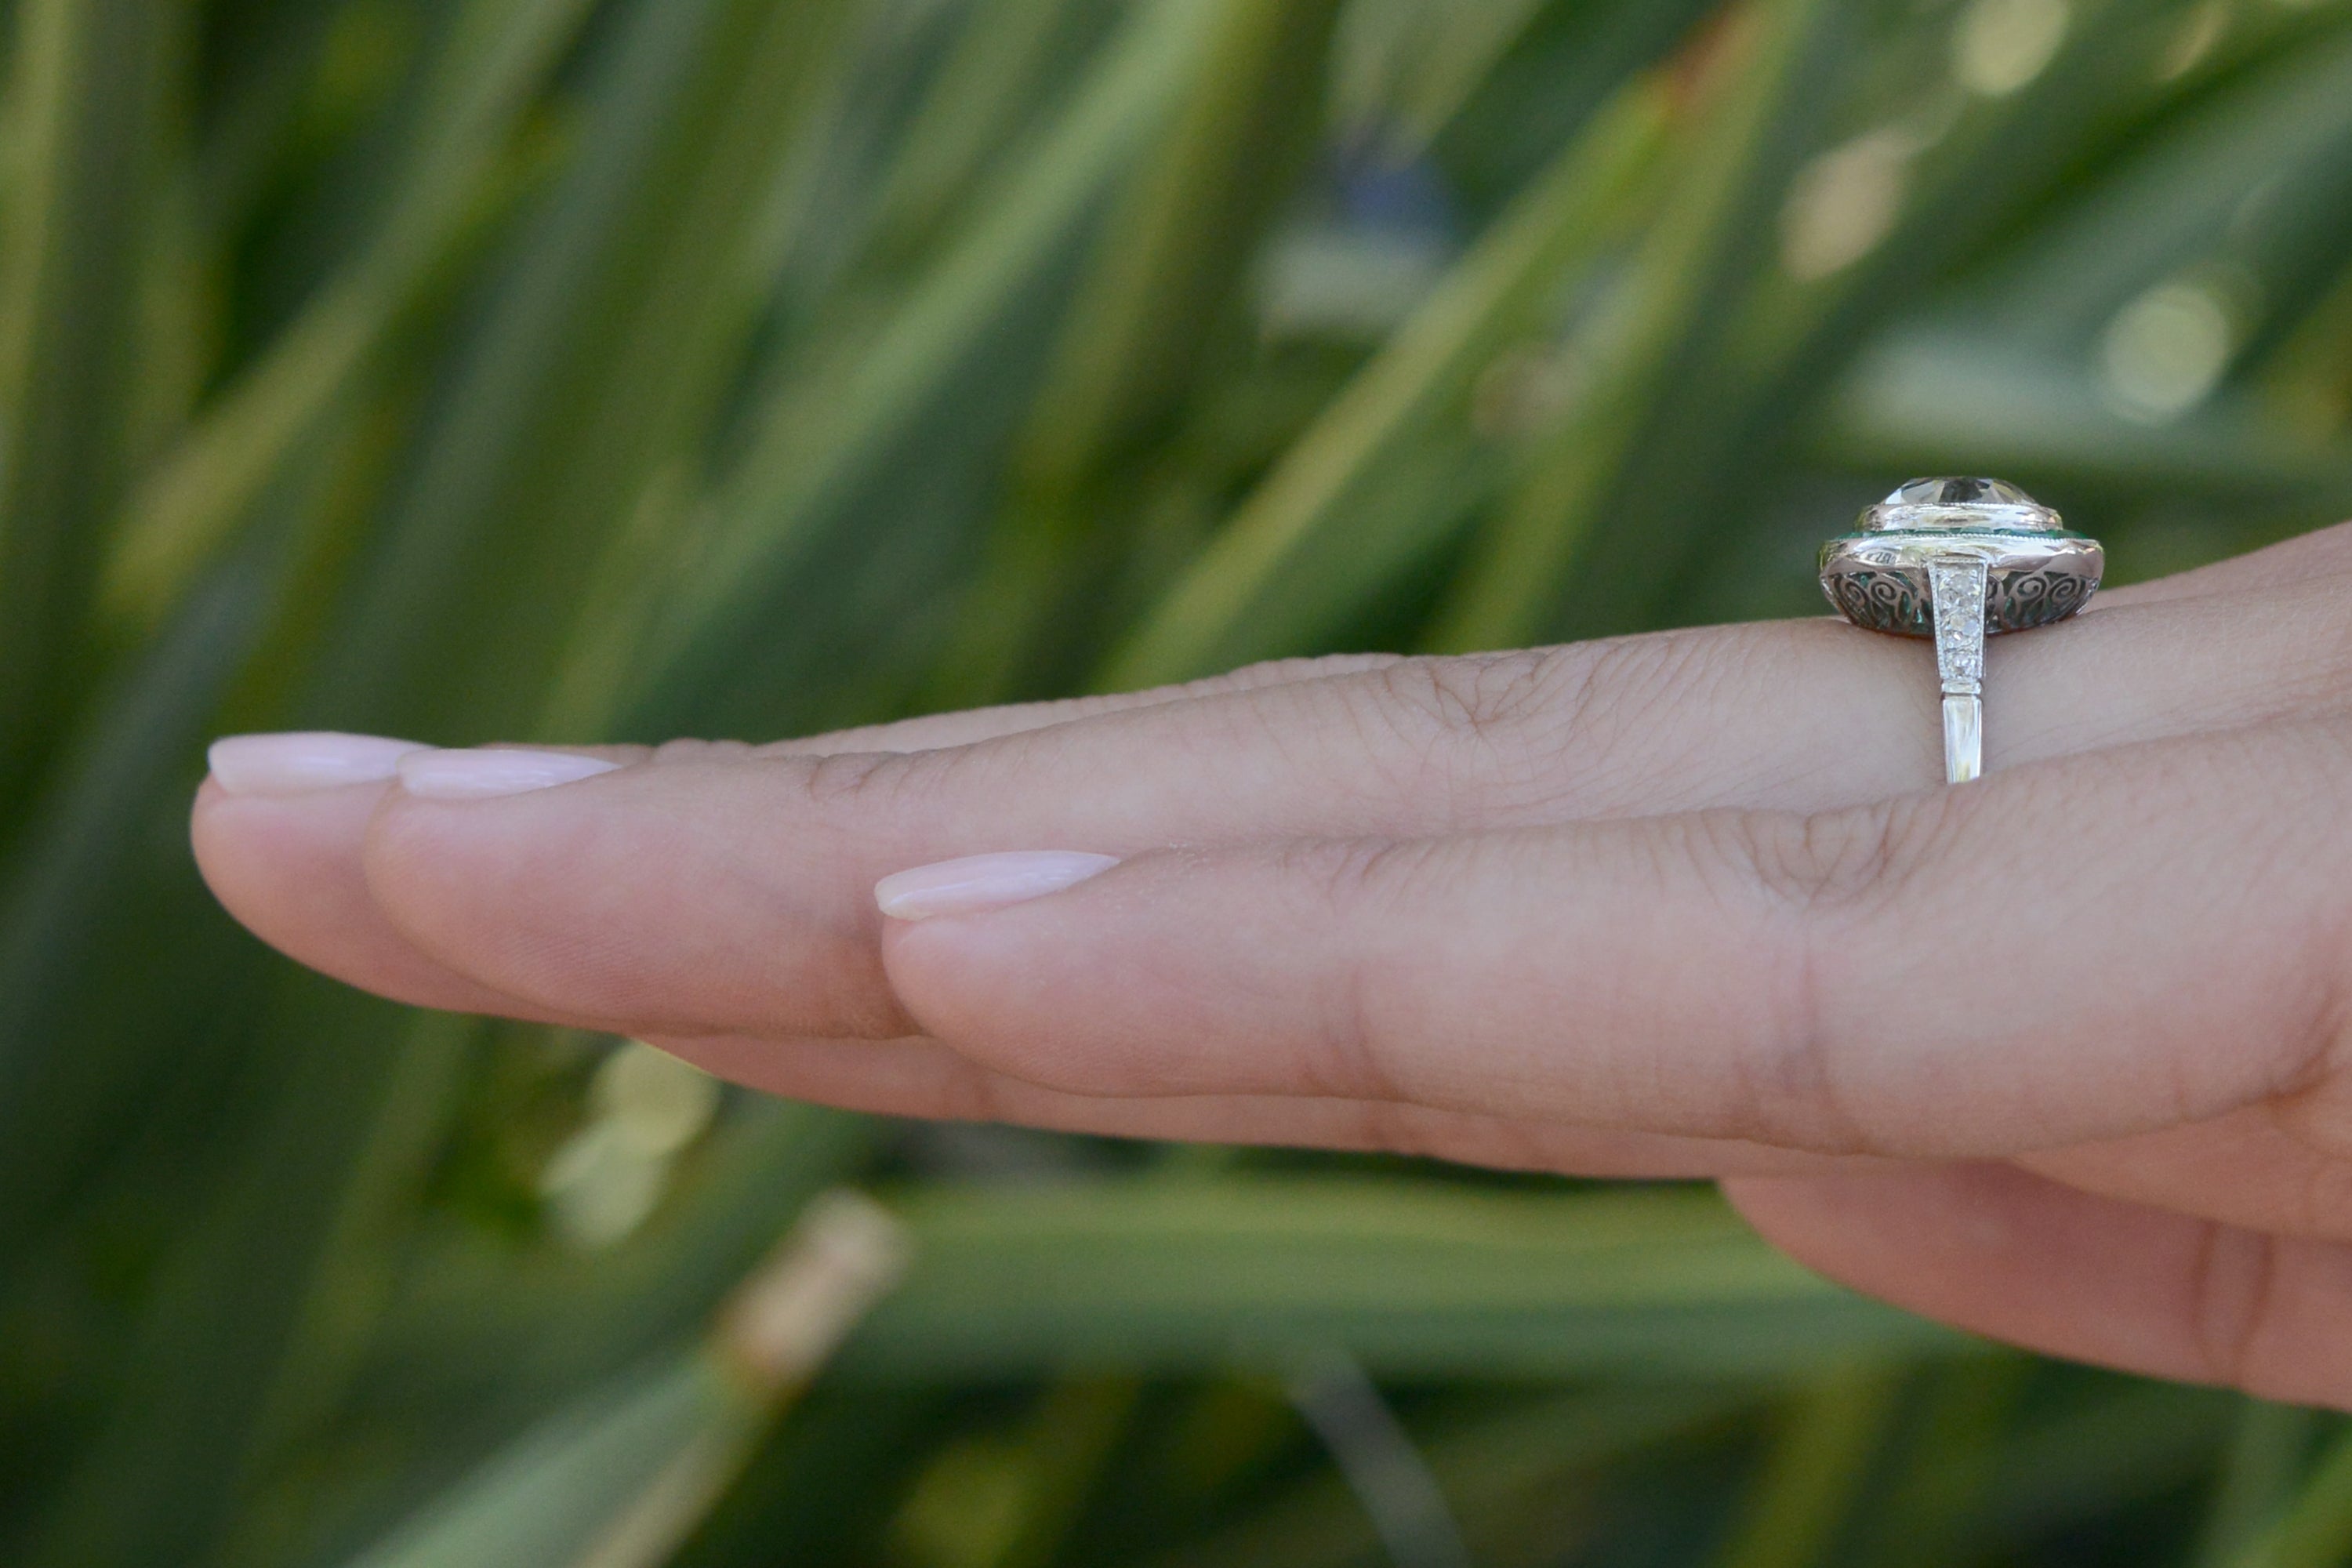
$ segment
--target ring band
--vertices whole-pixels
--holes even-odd
[[[2045,626],[2075,614],[2096,590],[2104,574],[2104,550],[2096,540],[2063,529],[2059,515],[2006,481],[1979,477],[1912,479],[1861,515],[1858,531],[1829,540],[1821,551],[1821,583],[1833,607],[1857,627],[1935,640],[1940,682],[1948,782],[1959,784],[1982,773],[1984,645],[1987,636]]]

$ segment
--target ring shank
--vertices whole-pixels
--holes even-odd
[[[1947,694],[1942,700],[1948,783],[1956,784],[1970,782],[1979,777],[1982,771],[1982,704],[1980,696],[1974,694]]]
[[[1942,693],[1948,783],[1958,784],[1974,781],[1982,773],[1982,685],[1985,637],[1985,611],[1989,587],[1989,563],[1981,555],[1952,555],[1937,558],[1929,563],[1933,626]]]

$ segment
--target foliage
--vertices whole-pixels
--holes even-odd
[[[1376,1161],[1146,1149],[996,1130],[921,1130],[697,1089],[632,1046],[395,1009],[294,972],[227,927],[193,878],[180,825],[208,735],[323,726],[465,742],[795,733],[928,708],[1179,679],[1250,659],[1356,646],[1454,649],[1812,607],[1811,543],[1908,471],[2007,473],[2102,534],[2125,574],[2152,574],[2336,518],[2352,500],[2352,15],[2339,0],[12,0],[0,144],[0,1558],[15,1565],[835,1563],[1031,1568],[1060,1563],[2334,1563],[2352,1550],[2352,1440],[2315,1416],[1998,1353],[1841,1294],[1773,1258],[1703,1192],[1616,1193]],[[847,1253],[794,1216],[843,1183],[878,1193],[896,1217]]]

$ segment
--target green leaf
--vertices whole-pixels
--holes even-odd
[[[1416,1435],[1431,1474],[1440,1485],[1479,1561],[1503,1560],[1515,1545],[1515,1521],[1590,1485],[1593,1471],[1734,1419],[1766,1397],[1764,1388],[1732,1386],[1639,1386],[1538,1397],[1500,1415],[1454,1418]],[[1247,1563],[1295,1568],[1360,1563],[1376,1544],[1361,1502],[1336,1475],[1325,1471],[1297,1485],[1263,1509],[1201,1542],[1155,1557],[1152,1568],[1237,1568]]]
[[[1801,152],[1804,128],[1849,44],[1853,20],[1846,7],[1822,0],[1769,0],[1739,14],[1737,38],[1722,46],[1738,62],[1715,68],[1728,76],[1663,175],[1671,194],[1625,269],[1621,296],[1597,310],[1569,349],[1585,363],[1572,405],[1558,433],[1549,437],[1488,531],[1436,620],[1431,645],[1445,650],[1517,646],[1549,629],[1562,588],[1595,531],[1623,465],[1722,327],[1722,300],[1751,267],[1759,232]],[[1611,540],[1622,548],[1646,549],[1622,522],[1612,520]]]
[[[1239,1362],[1278,1369],[1302,1350],[1336,1345],[1381,1374],[1561,1376],[1603,1372],[1747,1376],[1847,1361],[1874,1347],[1889,1353],[1957,1348],[1942,1331],[1843,1293],[1770,1252],[1710,1193],[1514,1196],[1386,1183],[1257,1179],[1211,1183],[1088,1184],[1058,1191],[919,1189],[900,1205],[915,1243],[915,1271],[845,1353],[844,1376],[997,1375],[1071,1365],[1201,1370]]]
[[[2337,1436],[2323,1452],[2286,1516],[2233,1560],[2233,1568],[2325,1568],[2343,1563],[2352,1552],[2352,1436]]]
[[[1379,510],[1382,494],[1427,450],[1472,447],[1464,406],[1478,379],[1507,346],[1535,332],[1560,287],[1616,238],[1630,187],[1652,170],[1666,120],[1655,84],[1639,83],[1597,119],[1450,272],[1411,320],[1327,407],[1108,662],[1099,682],[1109,689],[1144,688],[1318,647],[1402,568],[1425,557],[1448,515],[1421,487],[1409,489],[1411,506]],[[1458,482],[1460,466],[1437,465],[1439,472]]]
[[[33,0],[16,8],[9,101],[16,179],[7,187],[5,257],[0,257],[0,805],[20,810],[39,768],[71,725],[71,705],[95,676],[88,598],[115,510],[145,453],[138,449],[147,270],[159,264],[173,103],[196,16],[186,0]]]
[[[1798,1568],[1830,1557],[1885,1441],[1896,1406],[1897,1382],[1885,1367],[1863,1366],[1826,1376],[1788,1401],[1742,1516],[1717,1561],[1726,1568]]]
[[[2247,1398],[2242,1404],[2194,1561],[2200,1568],[2226,1568],[2254,1548],[2258,1541],[2279,1525],[2297,1498],[2311,1445],[2323,1419],[2317,1412]]]
[[[217,398],[141,484],[127,504],[129,521],[110,554],[100,588],[104,613],[140,625],[151,624],[201,565],[228,542],[275,471],[319,430],[404,322],[490,201],[517,126],[590,7],[586,0],[475,0],[459,14],[415,112],[418,132],[370,242],[274,340],[268,353]]]
[[[728,1459],[747,1442],[760,1411],[698,1357],[687,1356],[606,1388],[524,1438],[449,1497],[352,1561],[352,1568],[470,1568],[489,1563],[510,1568],[635,1568],[659,1562],[659,1546],[674,1535],[677,1516],[698,1513],[726,1474]]]
[[[782,391],[761,415],[748,455],[710,506],[708,535],[661,610],[637,711],[675,707],[689,692],[717,686],[723,667],[755,629],[762,607],[837,520],[836,508],[902,445],[971,359],[992,346],[990,331],[1097,216],[1105,195],[1172,108],[1199,59],[1215,8],[1205,0],[1149,0],[1089,68],[1087,80],[1033,151],[978,207],[975,224],[945,250],[871,339],[827,365],[838,374]]]
[[[871,1202],[836,1192],[818,1199],[767,1265],[737,1292],[701,1350],[671,1352],[605,1384],[544,1420],[352,1561],[352,1568],[652,1568],[666,1559],[743,1464],[760,1430],[819,1368],[841,1335],[894,1280],[902,1261],[893,1223]]]

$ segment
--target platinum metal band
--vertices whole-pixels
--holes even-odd
[[[1947,779],[1951,784],[1969,783],[1982,773],[1982,685],[1985,640],[1985,608],[1990,579],[1989,563],[1980,556],[1954,555],[1932,561],[1929,565],[1934,634],[1942,694]]]
[[[1982,773],[1982,700],[1979,694],[1947,694],[1942,700],[1947,780],[1951,784],[1971,782]]]

